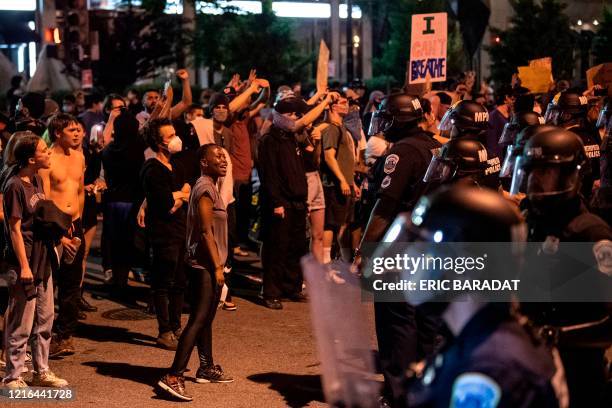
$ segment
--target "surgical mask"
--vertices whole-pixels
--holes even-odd
[[[228,117],[228,111],[226,110],[214,110],[213,113],[213,117],[215,121],[220,122],[222,123],[226,121]]]
[[[175,154],[181,151],[182,151],[182,143],[181,139],[177,136],[174,136],[168,143],[166,147],[169,153],[171,154]]]
[[[294,120],[287,117],[273,110],[273,125],[285,131],[290,132],[294,132],[296,128],[296,123]]]

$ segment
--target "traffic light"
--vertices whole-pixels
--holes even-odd
[[[83,60],[83,50],[86,49],[89,43],[89,19],[86,0],[56,0],[56,9],[59,15],[61,13],[63,24],[63,39],[64,53],[66,61],[69,65],[78,64]]]

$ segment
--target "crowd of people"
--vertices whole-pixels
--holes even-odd
[[[230,382],[234,379],[213,361],[212,328],[217,309],[236,311],[226,277],[247,248],[260,250],[263,270],[262,305],[279,311],[285,302],[305,302],[308,298],[299,260],[309,252],[321,263],[328,265],[329,279],[341,285],[343,279],[333,266],[336,259],[364,268],[365,245],[382,241],[398,214],[413,211],[407,229],[428,241],[430,231],[443,231],[444,241],[496,242],[514,239],[515,226],[527,222],[529,241],[593,242],[600,245],[593,254],[597,265],[612,241],[609,148],[612,106],[600,87],[583,90],[564,80],[552,85],[549,93],[535,95],[515,81],[494,91],[485,82],[477,86],[472,71],[413,96],[408,89],[372,90],[368,96],[361,81],[312,91],[306,98],[299,86],[278,86],[275,92],[253,69],[245,80],[235,74],[225,88],[194,103],[187,70],[175,73],[183,95],[175,99],[170,81],[163,90],[152,88],[141,94],[133,88],[125,95],[90,92],[66,96],[60,105],[40,93],[11,91],[7,113],[0,116],[3,156],[2,182],[4,231],[3,256],[10,292],[5,296],[4,385],[11,388],[27,387],[22,377],[29,343],[36,385],[60,387],[68,383],[49,370],[48,357],[77,353],[72,337],[79,320],[95,309],[82,295],[88,255],[102,214],[101,254],[109,297],[135,306],[129,273],[146,267],[159,331],[157,345],[176,352],[172,366],[157,385],[172,397],[191,401],[182,376],[196,344],[200,362],[196,382]],[[599,302],[584,307],[583,314],[524,309],[532,324],[555,332],[541,344],[527,333],[507,304],[475,304],[453,309],[454,301],[433,311],[408,302],[378,302],[374,303],[380,367],[386,381],[380,406],[459,406],[457,398],[473,398],[497,406],[593,406],[603,400],[605,381],[604,351],[611,343],[609,337],[563,343],[562,334],[565,326],[609,324],[609,310]],[[428,358],[440,374],[408,390],[405,374],[412,364]],[[451,368],[434,357],[464,352]],[[185,299],[191,299],[188,325],[180,326]],[[453,339],[441,351],[437,340],[443,334]],[[561,360],[568,380],[557,378]],[[513,375],[505,375],[508,364],[515,364]],[[461,376],[472,370],[482,376]]]

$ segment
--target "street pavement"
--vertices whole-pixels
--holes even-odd
[[[218,310],[214,325],[213,347],[215,363],[221,364],[225,371],[234,377],[235,382],[230,384],[197,384],[192,380],[198,365],[197,352],[193,353],[186,376],[186,388],[198,406],[215,407],[267,407],[316,407],[325,406],[320,380],[320,366],[316,352],[307,303],[285,303],[282,311],[269,310],[258,303],[257,292],[261,280],[256,258],[251,254],[234,278],[237,294],[233,300],[238,306],[237,312]],[[154,316],[145,312],[149,291],[147,286],[134,280],[130,282],[137,307],[129,307],[109,299],[101,289],[103,273],[96,257],[90,257],[86,282],[86,298],[100,310],[87,314],[87,320],[81,321],[75,337],[76,354],[50,361],[51,370],[68,381],[76,396],[72,402],[45,402],[41,400],[20,403],[21,406],[114,407],[159,407],[179,404],[157,394],[154,385],[173,361],[174,352],[160,349],[155,344],[157,325]],[[183,319],[186,324],[188,315],[184,314]]]

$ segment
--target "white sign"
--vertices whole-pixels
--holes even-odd
[[[424,83],[429,79],[430,82],[446,81],[447,59],[447,13],[434,13],[432,14],[420,14],[412,15],[412,23],[409,74],[409,84],[415,84]]]

